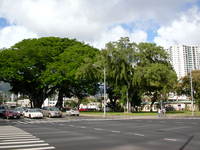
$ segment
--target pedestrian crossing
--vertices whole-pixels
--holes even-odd
[[[24,120],[20,121],[16,121],[13,123],[17,124],[21,124],[26,125],[31,124],[35,124],[50,123],[58,123],[71,122],[70,120]]]
[[[0,126],[0,150],[20,150],[46,150],[55,149],[55,147],[54,146],[50,146],[48,143],[33,135],[27,132],[23,131],[23,130],[13,126]]]

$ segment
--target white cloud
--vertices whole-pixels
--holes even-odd
[[[108,30],[108,28],[112,26],[116,26],[122,24],[130,24],[136,21],[144,21],[145,25],[150,20],[155,20],[155,22],[161,24],[165,24],[171,22],[178,14],[182,7],[189,2],[191,3],[196,0],[153,0],[149,1],[145,0],[126,0],[126,2],[123,0],[16,0],[18,1],[10,0],[0,0],[0,17],[6,18],[9,23],[13,25],[21,26],[32,32],[40,37],[45,36],[55,36],[64,37],[75,38],[79,40],[88,42],[92,43],[96,43],[96,45],[104,45],[104,41],[115,39],[119,39],[118,36],[124,35],[128,35],[132,38],[138,34],[139,34],[135,40],[139,39],[143,41],[146,37],[146,33],[140,29],[134,29],[128,31],[125,29],[117,30],[117,33],[113,33],[115,29]],[[116,38],[113,37],[115,34]]]
[[[168,47],[175,44],[190,44],[188,45],[196,44],[200,44],[200,12],[197,7],[194,7],[184,14],[182,14],[180,18],[175,20],[169,25],[160,27],[157,32],[158,34],[158,35],[154,40],[156,43],[167,48]]]
[[[117,26],[109,30],[107,30],[100,35],[99,39],[98,39],[94,42],[90,43],[93,45],[98,48],[104,48],[106,43],[110,42],[111,41],[116,41],[120,39],[120,37],[129,37],[131,41],[138,43],[139,42],[145,42],[147,40],[147,36],[146,32],[142,31],[143,30],[138,30],[130,32],[131,31],[126,30],[120,26]]]
[[[18,42],[24,39],[29,38],[36,38],[37,36],[36,34],[32,32],[21,26],[9,26],[7,27],[6,27],[0,30],[0,48],[8,48]]]

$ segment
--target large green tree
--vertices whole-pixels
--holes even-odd
[[[114,107],[116,104],[117,99],[119,99],[119,98],[124,100],[124,102],[128,102],[136,95],[131,91],[133,90],[132,77],[134,73],[134,70],[133,65],[136,63],[134,57],[136,50],[136,44],[129,41],[129,38],[125,37],[126,38],[122,38],[118,41],[114,42],[109,42],[106,46],[105,50],[102,51],[104,65],[106,69],[106,73],[107,81],[109,89],[109,95],[111,107],[115,108]]]
[[[103,50],[103,61],[105,65],[107,72],[107,78],[108,86],[114,91],[108,93],[113,95],[109,97],[113,99],[111,99],[111,103],[115,102],[117,98],[123,99],[125,102],[130,101],[132,106],[137,110],[137,106],[140,106],[141,100],[141,95],[150,95],[152,99],[152,105],[160,99],[166,99],[168,93],[173,90],[173,86],[176,82],[176,75],[172,67],[169,62],[169,58],[167,52],[163,48],[152,43],[141,43],[137,44],[135,43],[131,43],[128,38],[122,38],[118,41],[108,43],[105,50]]]
[[[50,95],[54,94],[57,89],[68,88],[68,84],[57,86],[51,82],[45,82],[44,75],[50,64],[63,65],[55,62],[58,61],[58,57],[63,56],[63,60],[64,62],[65,58],[68,60],[73,56],[69,55],[64,56],[65,51],[69,50],[71,52],[70,47],[74,47],[72,49],[77,49],[76,45],[84,45],[84,44],[75,40],[70,39],[66,38],[50,37],[46,37],[44,38],[34,39],[30,39],[24,40],[16,44],[10,48],[0,52],[0,80],[10,83],[12,87],[11,91],[16,93],[20,93],[28,96],[32,103],[34,107],[41,107],[45,99],[49,97]],[[66,74],[65,70],[60,69],[60,74]],[[67,83],[67,78],[73,73],[68,73],[68,76],[65,76]],[[56,75],[52,77],[58,78],[55,80],[60,80]],[[56,73],[55,70],[51,70],[53,74]],[[81,56],[81,50],[80,53]],[[72,65],[73,68],[73,62]]]
[[[63,95],[69,97],[73,96],[78,98],[79,100],[77,106],[78,108],[81,102],[86,96],[93,95],[98,91],[98,77],[97,79],[94,73],[94,70],[91,70],[94,63],[99,52],[98,50],[90,46],[85,44],[80,43],[67,48],[66,49],[62,54],[57,57],[56,56],[56,61],[48,64],[47,69],[44,73],[43,75],[44,83],[45,83],[57,88],[58,96],[58,101],[56,105],[58,107],[62,107],[63,103]]]
[[[143,91],[145,95],[149,95],[150,96],[152,101],[151,105],[151,109],[155,102],[162,99],[162,100],[166,100],[169,92],[173,92],[175,86],[177,82],[177,78],[176,74],[171,65],[169,61],[169,57],[167,53],[163,48],[152,43],[142,43],[138,44],[138,52],[137,54],[138,64],[137,64],[134,78],[136,79],[132,80],[137,83],[141,88]]]
[[[193,70],[191,74],[191,76],[190,78],[190,73],[184,77],[180,79],[179,83],[177,85],[177,93],[181,95],[182,94],[184,94],[191,97],[191,79],[192,77],[192,84],[194,99],[197,105],[199,110],[200,110],[200,70]]]

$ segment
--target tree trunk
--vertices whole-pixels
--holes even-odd
[[[33,101],[31,99],[30,102],[31,108],[33,108]]]
[[[158,97],[158,93],[156,91],[153,95],[152,100],[150,107],[150,112],[154,111],[153,110],[152,108],[154,103],[157,101]]]
[[[153,112],[153,109],[152,108],[154,104],[156,101],[157,100],[152,100],[150,107],[150,112]]]
[[[117,99],[113,99],[111,100],[110,101],[111,107],[114,112],[117,111],[116,104]]]
[[[79,110],[80,104],[82,103],[83,97],[78,97],[77,109]]]
[[[59,90],[58,96],[58,100],[56,104],[56,108],[57,106],[60,110],[63,106],[63,91],[61,90]]]
[[[43,101],[36,99],[32,99],[34,109],[35,108],[41,108],[43,103]]]

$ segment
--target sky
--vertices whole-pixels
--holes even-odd
[[[177,44],[200,45],[200,0],[0,0],[0,48],[7,48],[24,39],[31,38],[37,38],[51,36],[74,38],[78,40],[89,44],[100,49],[104,48],[106,43],[119,40],[122,37],[129,37],[132,42],[152,42],[165,48]]]

